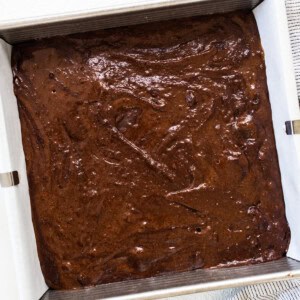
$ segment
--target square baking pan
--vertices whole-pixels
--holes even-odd
[[[107,6],[97,10],[46,16],[31,19],[13,20],[0,23],[0,174],[6,179],[5,184],[13,186],[0,188],[0,224],[5,242],[1,246],[3,253],[0,259],[1,266],[0,281],[8,283],[2,292],[6,299],[39,299],[45,291],[42,300],[72,299],[102,299],[106,298],[125,299],[151,299],[226,288],[291,278],[300,276],[300,240],[298,215],[300,211],[300,185],[297,181],[297,175],[300,171],[300,135],[287,135],[285,125],[300,118],[300,114],[290,48],[284,0],[164,0],[142,0],[134,2],[126,1],[118,1],[118,5]],[[47,291],[39,265],[31,217],[27,178],[16,100],[13,93],[12,76],[10,66],[11,44],[32,39],[127,25],[198,15],[226,12],[239,9],[253,9],[259,29],[266,60],[268,83],[274,129],[285,201],[287,218],[291,228],[292,238],[287,257],[276,261],[254,265],[217,269],[203,269],[187,272],[162,275],[157,277],[106,284],[81,290],[67,291]],[[13,170],[18,172],[18,181]]]

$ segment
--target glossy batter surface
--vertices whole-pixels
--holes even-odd
[[[237,12],[232,14],[201,17],[128,27],[35,41],[14,46],[12,63],[15,91],[18,101],[29,182],[33,217],[41,266],[48,285],[57,289],[75,288],[121,280],[153,276],[168,272],[269,261],[284,256],[289,243],[289,230],[286,220],[266,82],[264,56],[255,20],[251,12]]]

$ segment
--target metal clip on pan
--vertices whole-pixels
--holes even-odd
[[[13,172],[1,173],[0,174],[0,186],[3,187],[8,187],[15,186],[19,184],[19,178],[18,171],[11,171]]]
[[[292,121],[286,121],[285,123],[287,136],[288,135],[300,134],[300,120],[296,120]]]

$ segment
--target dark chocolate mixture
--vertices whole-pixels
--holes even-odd
[[[29,42],[14,47],[12,63],[15,90],[18,100],[29,183],[34,224],[41,266],[48,285],[56,289],[74,288],[128,279],[153,276],[172,271],[182,271],[219,266],[254,263],[277,259],[285,255],[289,240],[289,230],[286,220],[266,82],[264,56],[255,20],[251,12],[237,12],[230,14],[200,17],[127,27]]]

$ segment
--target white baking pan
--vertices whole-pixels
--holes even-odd
[[[101,299],[105,298],[130,299],[149,299],[245,285],[295,277],[300,277],[300,243],[300,179],[300,135],[290,135],[286,133],[285,122],[300,119],[300,114],[297,97],[287,25],[284,0],[264,0],[259,5],[260,0],[150,0],[130,1],[113,0],[109,4],[106,0],[95,9],[75,11],[75,9],[66,14],[56,14],[40,17],[15,20],[0,20],[0,62],[0,182],[4,187],[0,187],[0,265],[1,299],[16,299],[33,300],[38,299],[46,292],[43,298],[48,300],[61,299]],[[203,14],[246,9],[253,9],[257,21],[266,58],[267,74],[273,121],[287,215],[292,234],[288,257],[272,262],[255,265],[221,269],[211,269],[172,274],[151,278],[101,285],[97,287],[75,291],[47,291],[39,263],[31,217],[27,178],[16,99],[13,93],[12,75],[10,65],[11,44],[34,38],[85,31],[151,21]],[[18,171],[19,184],[15,175],[11,176],[11,171]]]

